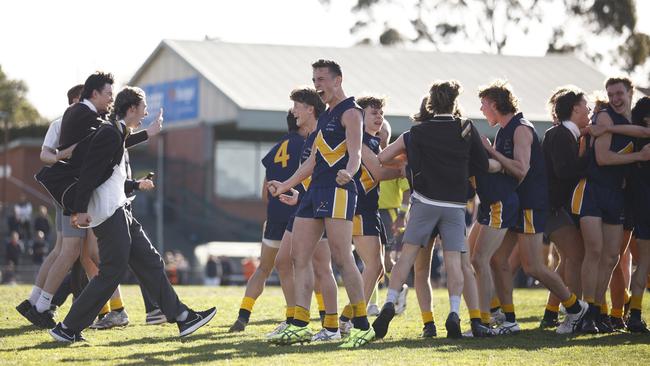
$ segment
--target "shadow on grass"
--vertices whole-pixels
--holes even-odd
[[[0,329],[0,338],[10,337],[23,335],[27,332],[32,331],[46,331],[33,325],[23,325],[15,328],[6,328]]]
[[[179,364],[192,364],[200,362],[250,358],[251,357],[269,357],[277,355],[318,353],[337,350],[339,343],[320,343],[301,346],[271,346],[263,339],[233,339],[232,335],[218,332],[208,332],[195,334],[182,339],[175,336],[160,338],[149,337],[111,342],[101,346],[117,349],[123,346],[129,346],[159,343],[167,343],[163,351],[155,350],[124,355],[115,355],[108,357],[98,357],[90,354],[85,358],[69,358],[61,361],[119,363],[133,365],[144,365],[170,363]],[[650,343],[650,337],[641,335],[621,333],[600,336],[582,335],[569,337],[557,335],[553,332],[534,330],[525,330],[516,335],[482,339],[469,338],[457,340],[443,338],[427,339],[410,338],[406,339],[387,339],[374,342],[363,348],[370,350],[383,350],[393,348],[422,349],[446,353],[468,350],[484,350],[515,349],[531,351],[550,348],[606,346],[644,344]],[[54,348],[61,345],[55,342],[47,342],[34,348]],[[543,338],[543,346],[539,343]]]

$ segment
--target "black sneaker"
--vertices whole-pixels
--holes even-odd
[[[449,313],[445,325],[447,332],[447,338],[451,338],[456,339],[462,338],[462,334],[460,324],[460,320],[458,314],[454,312]]]
[[[484,325],[477,321],[473,322],[475,321],[471,322],[471,331],[472,335],[476,338],[489,337],[495,336],[495,332],[488,326]]]
[[[595,323],[599,330],[599,333],[613,333],[614,331],[613,326],[611,323],[610,318],[608,315],[602,314],[596,319]]]
[[[553,319],[549,319],[543,318],[542,319],[539,326],[540,329],[544,329],[557,328],[560,324],[557,318]]]
[[[213,307],[209,309],[204,311],[196,312],[188,308],[188,315],[185,321],[177,321],[178,329],[179,327],[180,337],[184,337],[191,334],[207,323],[213,318],[216,313],[216,309],[217,308]]]
[[[434,322],[429,322],[425,324],[423,328],[423,332],[421,336],[423,338],[433,338],[437,336],[437,330]]]
[[[244,320],[240,318],[237,318],[233,325],[230,327],[228,331],[229,333],[240,332],[244,331],[247,325],[247,322]]]
[[[610,318],[610,322],[614,331],[625,331],[627,327],[625,322],[623,318],[611,317]]]
[[[385,303],[376,320],[371,324],[375,332],[375,338],[380,339],[384,338],[387,333],[390,322],[395,315],[395,304],[390,302]]]
[[[627,324],[627,330],[632,333],[650,333],[644,320],[642,319],[637,318],[633,317],[630,317]]]
[[[580,325],[580,330],[582,333],[595,334],[599,333],[599,329],[596,324],[594,320],[589,316],[588,315],[583,318],[581,326]]]
[[[46,311],[42,313],[38,312],[34,306],[33,306],[26,312],[25,316],[32,324],[38,327],[46,329],[50,329],[55,328],[56,324],[53,318],[53,313],[50,311]]]
[[[16,306],[16,310],[24,317],[29,320],[29,318],[27,318],[27,313],[31,308],[32,306],[29,300],[25,300]]]
[[[75,332],[70,329],[65,329],[62,327],[62,323],[58,323],[54,328],[49,330],[48,332],[56,341],[61,342],[72,343],[82,341],[86,341],[86,339],[82,336],[81,332]]]

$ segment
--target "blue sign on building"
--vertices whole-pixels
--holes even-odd
[[[186,79],[177,80],[155,84],[151,84],[143,86],[147,100],[149,115],[145,121],[146,124],[150,123],[157,115],[160,108],[164,109],[163,115],[165,123],[199,118],[198,117],[199,111],[199,81],[198,77],[194,77]]]

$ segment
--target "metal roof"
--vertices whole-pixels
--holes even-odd
[[[334,60],[341,65],[343,73],[343,87],[348,96],[375,93],[389,97],[385,111],[387,116],[406,117],[416,112],[432,81],[439,79],[458,79],[465,89],[459,98],[464,112],[469,118],[484,119],[479,110],[478,88],[497,78],[508,79],[520,101],[520,107],[528,119],[536,121],[550,121],[546,102],[552,90],[561,85],[574,84],[588,92],[603,88],[605,76],[590,66],[572,56],[551,55],[542,57],[532,57],[461,53],[448,53],[412,50],[391,47],[359,46],[347,48],[229,43],[210,40],[200,41],[164,40],[131,79],[136,80],[161,48],[168,47],[186,61],[203,77],[220,90],[242,110],[271,111],[285,111],[290,104],[288,97],[290,91],[297,86],[311,85],[311,62],[321,58]]]

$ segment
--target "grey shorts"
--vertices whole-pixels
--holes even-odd
[[[437,227],[441,238],[443,250],[463,253],[467,252],[466,239],[465,212],[465,208],[457,208],[436,206],[423,203],[413,198],[409,213],[409,218],[402,242],[414,245],[418,245],[422,247],[426,246],[430,241],[435,228]]]
[[[568,213],[566,209],[562,208],[556,210],[550,210],[546,220],[544,235],[544,237],[550,239],[550,235],[557,230],[563,227],[568,226],[576,226],[577,222],[572,215]]]
[[[70,216],[63,215],[62,208],[55,204],[56,213],[55,216],[55,223],[57,232],[61,232],[63,237],[72,237],[85,238],[87,233],[87,229],[82,229],[71,226]]]

